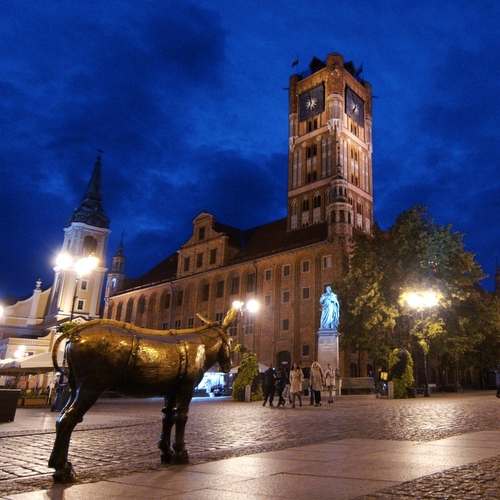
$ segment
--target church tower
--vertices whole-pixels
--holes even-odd
[[[327,222],[329,239],[334,246],[341,261],[336,264],[343,267],[346,262],[345,257],[355,230],[370,235],[373,217],[372,146],[372,119],[371,86],[360,77],[362,68],[356,69],[352,62],[345,63],[341,55],[335,53],[328,55],[326,63],[314,57],[306,73],[291,75],[289,90],[289,164],[287,225],[288,231],[293,231],[312,224]]]
[[[59,259],[55,268],[55,276],[50,300],[49,315],[58,321],[80,317],[90,320],[99,317],[105,272],[108,270],[104,267],[109,230],[109,220],[102,206],[101,185],[101,159],[100,154],[97,158],[91,178],[80,206],[75,209],[64,230],[64,239]],[[82,266],[90,263],[91,267]]]
[[[105,294],[105,300],[107,300],[119,291],[121,290],[125,277],[124,266],[125,268],[125,258],[123,254],[123,235],[117,251],[112,260],[112,267],[110,272],[108,273]]]

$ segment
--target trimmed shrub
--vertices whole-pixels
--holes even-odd
[[[407,398],[414,383],[413,370],[413,361],[410,353],[405,349],[397,348],[392,351],[389,360],[389,365],[390,377],[394,385],[394,398],[398,399]]]

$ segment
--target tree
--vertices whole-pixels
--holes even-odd
[[[376,359],[382,359],[387,363],[391,351],[395,348],[411,349],[418,345],[431,355],[444,357],[456,363],[469,359],[484,339],[478,324],[484,324],[485,320],[479,321],[480,312],[492,308],[483,299],[478,283],[485,277],[473,254],[465,251],[462,234],[452,231],[451,226],[437,226],[424,208],[417,205],[397,217],[395,224],[385,232],[375,226],[372,237],[359,236],[355,241],[348,274],[338,288],[343,311],[340,328],[344,333],[341,346],[345,349],[365,349]],[[439,304],[421,315],[406,303],[405,298],[409,292],[417,290],[432,290],[439,298]],[[489,318],[487,330],[493,331],[496,315],[492,312],[482,317]]]

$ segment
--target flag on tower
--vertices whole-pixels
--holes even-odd
[[[292,63],[292,68],[298,65],[299,61],[299,60],[297,57]]]

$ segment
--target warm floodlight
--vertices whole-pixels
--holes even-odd
[[[242,301],[235,300],[237,301],[233,301],[232,306],[240,311],[244,304]]]
[[[410,307],[414,308],[419,310],[437,305],[438,301],[437,295],[433,292],[429,291],[430,292],[418,293],[413,292],[408,294],[407,298],[407,302]]]
[[[246,305],[246,310],[247,308],[248,312],[253,313],[257,312],[260,306],[259,302],[257,300],[253,299],[251,300],[249,300]]]

